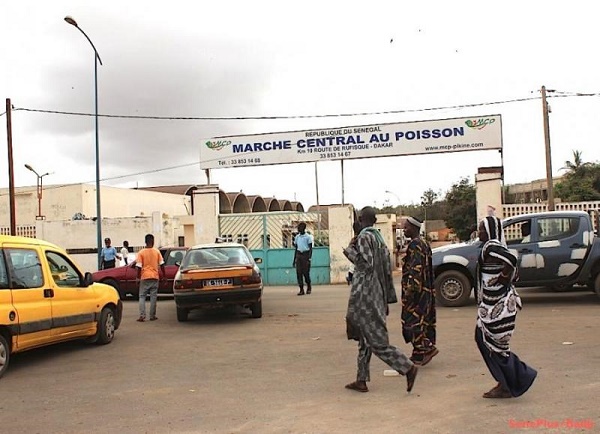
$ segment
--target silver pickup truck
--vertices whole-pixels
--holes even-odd
[[[590,214],[582,211],[555,211],[531,214],[527,214],[509,218],[502,222],[508,247],[518,258],[519,268],[516,286],[545,286],[557,290],[563,290],[576,284],[585,285],[600,296],[600,239],[596,238]],[[433,249],[433,264],[438,302],[442,305],[452,307],[465,305],[471,295],[475,280],[477,262],[481,244],[477,239],[466,243],[448,245]]]

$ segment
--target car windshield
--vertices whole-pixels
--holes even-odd
[[[206,268],[228,267],[234,265],[252,265],[252,260],[246,249],[240,246],[220,246],[218,247],[209,247],[190,250],[186,255],[181,265],[181,269]]]

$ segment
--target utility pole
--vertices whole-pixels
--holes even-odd
[[[549,211],[555,211],[553,185],[551,155],[550,141],[549,122],[549,112],[551,111],[547,103],[546,94],[547,91],[544,85],[541,89],[542,98],[543,118],[544,134],[545,142],[546,164],[547,192],[547,206]],[[553,92],[553,90],[548,90],[548,92]]]
[[[10,98],[6,98],[7,132],[8,163],[9,179],[9,197],[10,219],[10,235],[16,236],[16,223],[15,200],[14,175],[13,163],[12,138],[11,111],[12,107]]]

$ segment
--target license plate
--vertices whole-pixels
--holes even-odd
[[[205,280],[204,282],[204,286],[207,287],[213,287],[228,286],[232,285],[232,279],[211,279],[209,280]]]

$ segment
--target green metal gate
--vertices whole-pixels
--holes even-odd
[[[229,241],[245,244],[256,259],[261,258],[260,266],[264,283],[268,285],[297,285],[295,268],[292,267],[294,252],[292,241],[300,222],[305,222],[307,226],[307,231],[311,233],[315,240],[311,265],[311,279],[314,284],[328,284],[330,280],[330,261],[327,216],[326,212],[280,212],[241,214],[220,214],[219,219],[219,232],[222,239]]]

